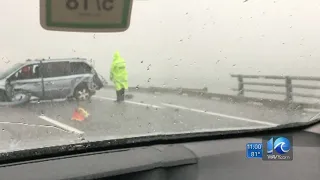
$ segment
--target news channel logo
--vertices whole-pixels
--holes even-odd
[[[263,137],[262,142],[263,140],[263,154],[262,158],[263,160],[278,161],[292,161],[293,159],[293,144],[292,137],[288,136],[275,136],[273,137]]]

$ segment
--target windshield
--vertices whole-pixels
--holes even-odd
[[[0,79],[6,78],[7,77],[12,73],[16,71],[21,67],[22,67],[23,64],[21,63],[16,63],[14,64],[10,67],[6,68],[3,72],[0,72]]]
[[[320,112],[319,37],[320,4],[318,0],[274,0],[270,1],[256,0],[158,0],[134,0],[129,28],[125,31],[116,33],[96,32],[73,32],[46,30],[40,25],[40,17],[39,0],[18,1],[1,1],[0,55],[2,72],[0,78],[4,78],[24,63],[26,59],[31,59],[29,65],[22,68],[10,84],[10,89],[0,88],[0,151],[5,152],[24,149],[114,139],[155,135],[222,131],[227,132],[231,130],[266,128],[298,122],[308,122]],[[73,0],[73,3],[66,4],[66,8],[79,8],[73,11],[84,19],[94,15],[94,6],[83,6],[83,1]],[[59,16],[59,12],[52,17]]]

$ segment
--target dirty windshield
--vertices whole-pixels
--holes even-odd
[[[268,0],[134,0],[129,28],[122,32],[71,32],[45,30],[40,24],[40,9],[39,0],[1,1],[0,56],[0,151],[5,152],[25,149],[122,138],[169,134],[223,131],[272,127],[289,123],[310,121],[320,112],[319,37],[320,2],[316,0]],[[75,0],[65,6],[71,10],[80,7],[83,1]],[[86,5],[83,11],[93,8]],[[79,15],[87,16],[91,14],[86,12]],[[105,11],[112,6],[104,6]]]

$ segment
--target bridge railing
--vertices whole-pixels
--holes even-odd
[[[238,96],[242,96],[243,97],[245,96],[245,92],[260,93],[267,94],[280,95],[284,95],[285,97],[284,101],[289,102],[287,103],[292,103],[295,97],[313,98],[320,99],[320,96],[318,95],[302,93],[294,92],[294,89],[298,89],[319,90],[320,86],[314,85],[306,85],[297,83],[293,83],[294,80],[303,81],[310,81],[308,82],[316,81],[320,82],[320,77],[314,77],[292,76],[274,76],[252,75],[231,74],[231,77],[237,78],[238,82],[238,88],[234,89],[231,89],[238,92]],[[249,85],[249,86],[272,87],[285,87],[285,92],[278,91],[262,90],[257,90],[244,87]],[[283,82],[281,83],[253,82],[247,81],[244,79],[258,79],[261,81],[262,79],[277,80],[283,80]]]
[[[201,97],[206,99],[210,99],[227,101],[231,103],[258,103],[272,108],[276,107],[286,107],[290,109],[307,108],[320,108],[320,104],[316,103],[312,103],[311,101],[305,102],[294,102],[294,97],[299,97],[316,98],[320,99],[320,96],[312,94],[305,94],[296,92],[292,89],[308,89],[315,90],[320,89],[320,86],[312,85],[306,85],[291,82],[296,80],[303,81],[320,81],[320,77],[311,77],[289,76],[271,76],[249,75],[239,75],[232,74],[231,77],[237,78],[238,82],[238,88],[232,89],[238,93],[236,95],[224,94],[209,92],[207,86],[201,89],[185,88],[159,87],[129,87],[129,92],[157,93],[171,93],[179,95],[183,95]],[[276,99],[260,98],[245,96],[246,92],[261,93],[265,94],[278,95],[283,95],[286,97],[283,99]],[[259,90],[247,88],[246,86],[275,87],[283,87],[286,89],[283,91],[279,91]],[[280,80],[281,83],[273,83],[260,81],[263,79],[276,80]],[[247,81],[244,79],[259,79],[259,82],[253,82]],[[104,87],[107,88],[114,88],[111,84]]]

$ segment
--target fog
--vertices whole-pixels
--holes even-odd
[[[117,49],[127,62],[130,86],[181,86],[195,88],[202,88],[206,86],[213,92],[229,92],[228,88],[237,86],[237,80],[230,78],[230,73],[277,75],[319,76],[319,63],[320,26],[318,22],[320,18],[320,0],[249,0],[245,2],[239,0],[135,0],[133,7],[131,25],[127,32],[117,33],[78,33],[45,31],[39,24],[39,0],[7,1],[1,0],[0,15],[1,26],[0,31],[0,67],[1,71],[17,62],[25,61],[27,59],[46,58],[83,57],[94,60],[97,71],[108,79],[109,69],[113,54]]]

